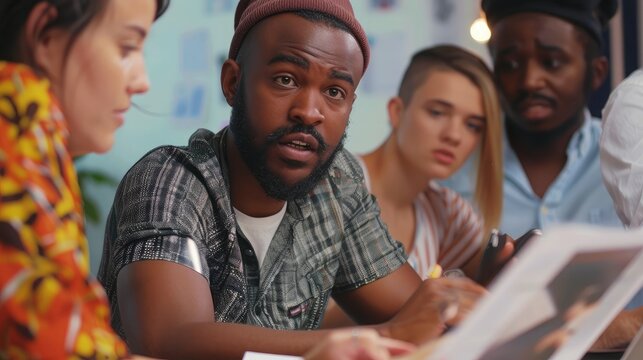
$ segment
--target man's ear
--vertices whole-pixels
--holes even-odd
[[[609,70],[609,64],[607,59],[604,55],[596,58],[591,61],[592,81],[592,90],[596,90],[602,85],[606,78]]]
[[[236,61],[231,59],[227,59],[224,63],[222,67],[221,76],[221,83],[222,91],[226,99],[226,102],[231,106],[233,106],[235,96],[240,86],[241,76],[241,70],[239,65]]]
[[[401,120],[403,111],[404,109],[404,105],[403,100],[399,97],[393,97],[388,101],[387,106],[387,110],[389,118],[389,122],[393,130],[397,129]]]
[[[56,8],[44,1],[37,4],[31,11],[25,24],[24,39],[26,46],[27,52],[31,54],[36,67],[49,75],[58,73],[54,67],[61,65],[62,54],[60,46],[61,34],[62,30],[52,29],[46,29],[47,24],[51,23],[58,15]]]

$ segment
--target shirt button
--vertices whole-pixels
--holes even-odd
[[[261,306],[258,304],[257,304],[254,309],[257,316],[261,315]]]
[[[541,212],[543,215],[547,215],[548,213],[548,208],[546,206],[542,206],[541,208]]]
[[[254,255],[254,251],[251,249],[244,249],[244,254],[249,257],[252,257]]]

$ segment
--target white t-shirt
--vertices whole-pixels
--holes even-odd
[[[286,202],[282,209],[277,213],[271,216],[258,218],[249,216],[234,208],[234,210],[237,222],[243,233],[251,244],[257,258],[260,269],[266,255],[270,244],[270,243],[276,232],[285,214],[287,206]]]

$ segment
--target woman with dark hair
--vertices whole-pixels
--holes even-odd
[[[146,36],[154,20],[166,10],[169,0],[3,0],[0,4],[0,145],[0,358],[119,358],[127,356],[127,348],[109,326],[109,307],[102,288],[90,274],[80,192],[71,157],[92,152],[101,153],[111,148],[115,131],[122,124],[133,95],[145,92],[149,87],[142,51]]]

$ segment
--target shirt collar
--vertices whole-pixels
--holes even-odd
[[[583,111],[583,123],[579,129],[574,133],[568,145],[566,152],[569,157],[577,154],[579,158],[586,156],[592,147],[594,135],[592,131],[591,121],[593,121],[593,117],[586,107]],[[504,159],[515,158],[515,156],[508,140],[506,129],[503,129],[503,135]]]
[[[577,153],[577,157],[585,157],[591,148],[593,141],[593,137],[591,125],[592,118],[591,114],[586,107],[583,112],[584,117],[582,126],[575,132],[570,141],[568,145],[567,152],[568,158]]]

